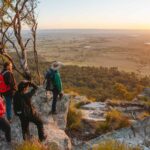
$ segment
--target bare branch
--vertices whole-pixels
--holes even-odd
[[[31,39],[28,39],[25,44],[25,48],[26,48],[28,44]]]
[[[5,53],[1,53],[1,55],[8,59],[13,65],[14,69],[21,75],[24,77],[24,74],[21,72],[20,72],[19,68],[18,70],[12,59],[9,55]]]

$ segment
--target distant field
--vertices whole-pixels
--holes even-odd
[[[142,75],[150,75],[150,31],[144,31],[110,30],[39,30],[38,35],[37,46],[40,53],[40,56],[44,58],[44,60],[50,61],[55,60],[59,60],[69,65],[90,66],[118,67],[121,70],[138,73]]]

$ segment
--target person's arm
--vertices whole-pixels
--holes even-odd
[[[32,90],[26,94],[25,93],[26,97],[31,98],[36,92],[38,88],[34,83],[30,83],[30,85],[28,86],[32,87]]]

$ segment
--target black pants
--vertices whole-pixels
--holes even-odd
[[[23,138],[25,140],[26,140],[30,139],[29,124],[31,122],[32,122],[36,125],[38,130],[38,134],[40,141],[43,141],[45,138],[44,134],[43,123],[41,119],[37,113],[35,113],[28,117],[26,117],[23,115],[21,115],[19,116],[21,123]]]
[[[60,92],[56,89],[55,89],[51,92],[53,93],[53,97],[52,106],[52,110],[50,111],[55,112],[56,112],[56,105],[59,93]]]
[[[10,125],[8,121],[6,121],[6,119],[2,117],[1,119],[0,117],[0,130],[2,130],[5,134],[5,135],[7,142],[11,142],[11,129]]]

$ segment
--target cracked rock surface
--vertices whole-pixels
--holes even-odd
[[[60,99],[57,104],[57,110],[58,114],[56,115],[49,115],[49,113],[51,109],[51,104],[52,100],[51,98],[47,100],[45,94],[45,90],[41,87],[40,86],[37,92],[33,97],[32,102],[36,109],[39,114],[41,114],[44,124],[44,130],[47,136],[47,140],[42,143],[47,146],[52,143],[56,143],[55,144],[58,150],[70,150],[71,148],[71,142],[69,138],[66,134],[64,130],[65,130],[67,121],[68,105],[69,107],[70,99],[68,95],[65,95],[60,102]],[[21,128],[20,122],[18,117],[14,116],[13,119],[11,126],[12,138],[13,143],[21,143],[23,142]],[[0,130],[0,150],[9,150],[13,149],[11,144],[7,144],[4,137],[4,135]],[[34,124],[30,123],[30,133],[33,137],[38,138],[36,126]]]

